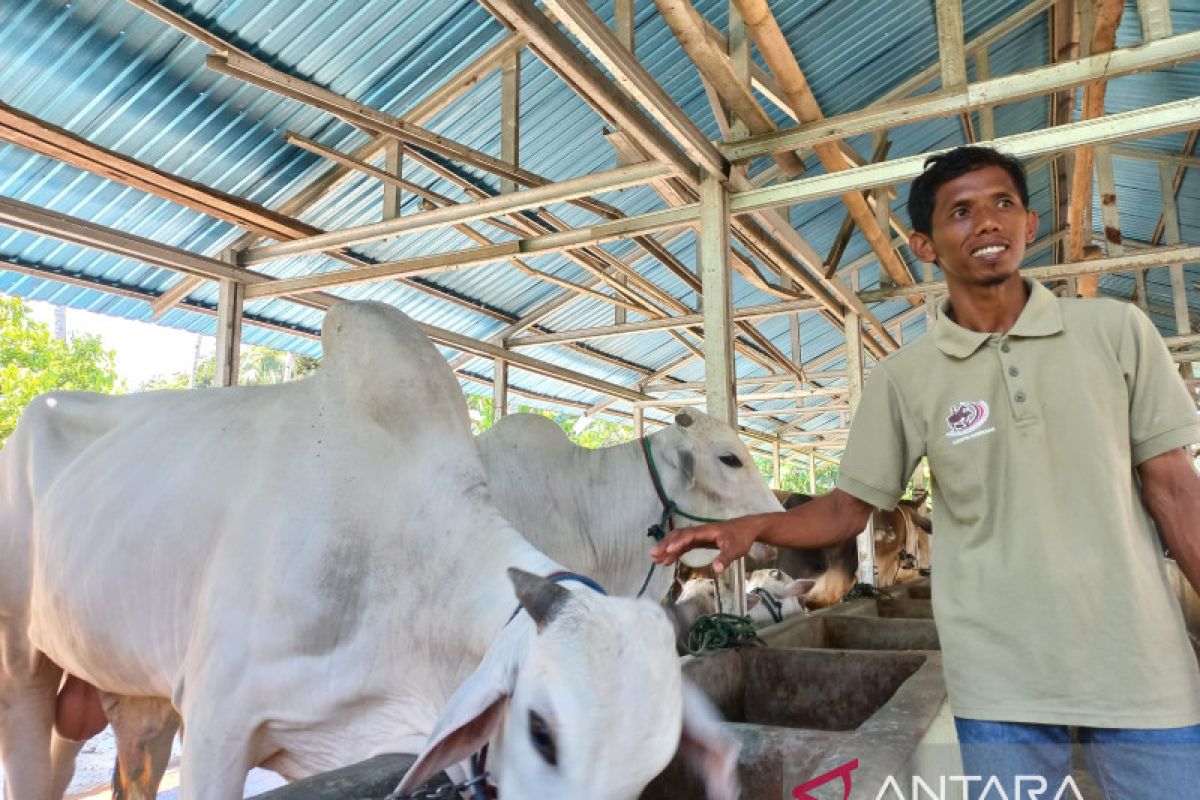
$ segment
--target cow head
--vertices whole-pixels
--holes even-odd
[[[729,425],[700,412],[689,410],[678,413],[674,424],[650,436],[653,457],[667,496],[682,510],[690,514],[707,518],[728,519],[751,514],[782,511],[782,506],[761,476],[750,453],[737,434]],[[716,550],[698,549],[684,554],[681,562],[692,567],[708,565],[717,555]],[[678,514],[674,519],[677,528],[699,524]]]
[[[753,571],[747,578],[747,589],[752,590],[759,587],[778,599],[783,599],[791,597],[802,598],[814,588],[816,581],[808,579],[793,579],[783,571],[776,568],[772,568]]]
[[[502,798],[565,797],[583,799],[633,800],[679,750],[703,772],[712,800],[732,800],[738,795],[735,773],[738,744],[723,729],[709,701],[683,681],[674,648],[672,628],[660,607],[647,601],[603,596],[587,590],[573,591],[538,576],[513,569],[508,572],[525,613],[508,625],[490,648],[479,667],[450,700],[428,744],[400,787],[401,792],[413,789],[444,768],[465,759],[491,740],[488,763]]]

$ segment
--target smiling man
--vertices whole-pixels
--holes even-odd
[[[922,260],[940,264],[950,293],[929,333],[882,360],[873,370],[853,423],[835,491],[783,513],[759,515],[681,530],[654,548],[653,558],[667,564],[692,547],[719,547],[718,571],[746,552],[752,542],[803,548],[825,547],[860,533],[874,507],[893,508],[921,457],[930,458],[937,537],[932,592],[946,678],[967,774],[996,778],[1008,788],[1018,776],[1041,776],[1054,788],[1070,770],[1069,726],[1074,726],[1104,798],[1193,797],[1200,783],[1200,672],[1167,577],[1162,545],[1169,547],[1191,584],[1200,589],[1200,480],[1183,448],[1200,440],[1195,406],[1153,324],[1133,305],[1112,300],[1059,299],[1040,284],[1022,279],[1019,266],[1038,226],[1020,163],[989,148],[964,147],[930,158],[910,189],[911,249]]]

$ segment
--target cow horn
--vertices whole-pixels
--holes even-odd
[[[686,412],[678,412],[675,417],[675,422],[678,426],[686,428],[692,425],[694,420],[692,416]]]
[[[540,631],[554,618],[571,596],[571,592],[560,585],[546,578],[511,566],[507,571],[517,597],[521,605],[534,621]]]

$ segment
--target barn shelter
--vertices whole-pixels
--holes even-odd
[[[1142,304],[1175,347],[1191,345],[1200,209],[1195,163],[1200,7],[1194,0],[981,2],[694,3],[491,0],[484,2],[54,2],[5,2],[0,30],[0,290],[28,297],[220,336],[222,365],[233,364],[240,341],[315,355],[323,311],[335,297],[372,298],[396,305],[424,323],[468,389],[564,408],[657,424],[671,408],[701,404],[738,421],[755,446],[780,458],[839,450],[864,368],[924,330],[940,275],[909,253],[903,203],[926,153],[968,142],[989,142],[1026,160],[1041,228],[1027,265],[1062,290],[1123,298]]]
[[[625,0],[471,0],[198,2],[6,0],[0,14],[0,290],[32,298],[218,336],[222,382],[233,382],[242,341],[315,355],[324,311],[338,297],[381,300],[419,320],[469,391],[492,391],[502,412],[512,397],[658,427],[677,409],[697,405],[738,424],[752,445],[775,458],[828,458],[840,451],[865,373],[880,358],[923,332],[944,285],[907,249],[906,189],[928,153],[969,142],[988,142],[1025,160],[1041,226],[1026,267],[1062,293],[1115,297],[1142,305],[1185,365],[1190,364],[1200,235],[1196,142],[1200,121],[1200,4],[1195,0],[920,0],[812,2]]]

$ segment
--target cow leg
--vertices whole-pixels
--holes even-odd
[[[170,758],[172,743],[181,721],[168,701],[155,698],[130,697],[101,693],[101,699],[105,712],[113,727],[118,747],[118,761],[113,780],[113,795],[116,800],[151,800],[157,796],[158,788]]]
[[[58,799],[64,795],[74,775],[76,766],[76,759],[85,742],[69,739],[54,732],[52,735],[51,750],[52,776],[52,787],[51,796]]]
[[[253,726],[246,727],[245,711],[249,704],[238,698],[230,697],[230,692],[199,692],[192,693],[192,698],[205,698],[184,704],[183,715],[187,720],[187,735],[181,761],[180,780],[180,796],[189,800],[241,800],[248,771],[254,766],[252,752]]]
[[[62,671],[41,653],[28,652],[28,641],[14,642],[12,637],[20,635],[9,629],[0,643],[0,662],[6,671],[17,669],[25,672],[8,672],[0,685],[0,759],[5,767],[5,800],[58,800],[62,794],[56,795],[51,756],[51,736],[55,718],[56,698]]]

